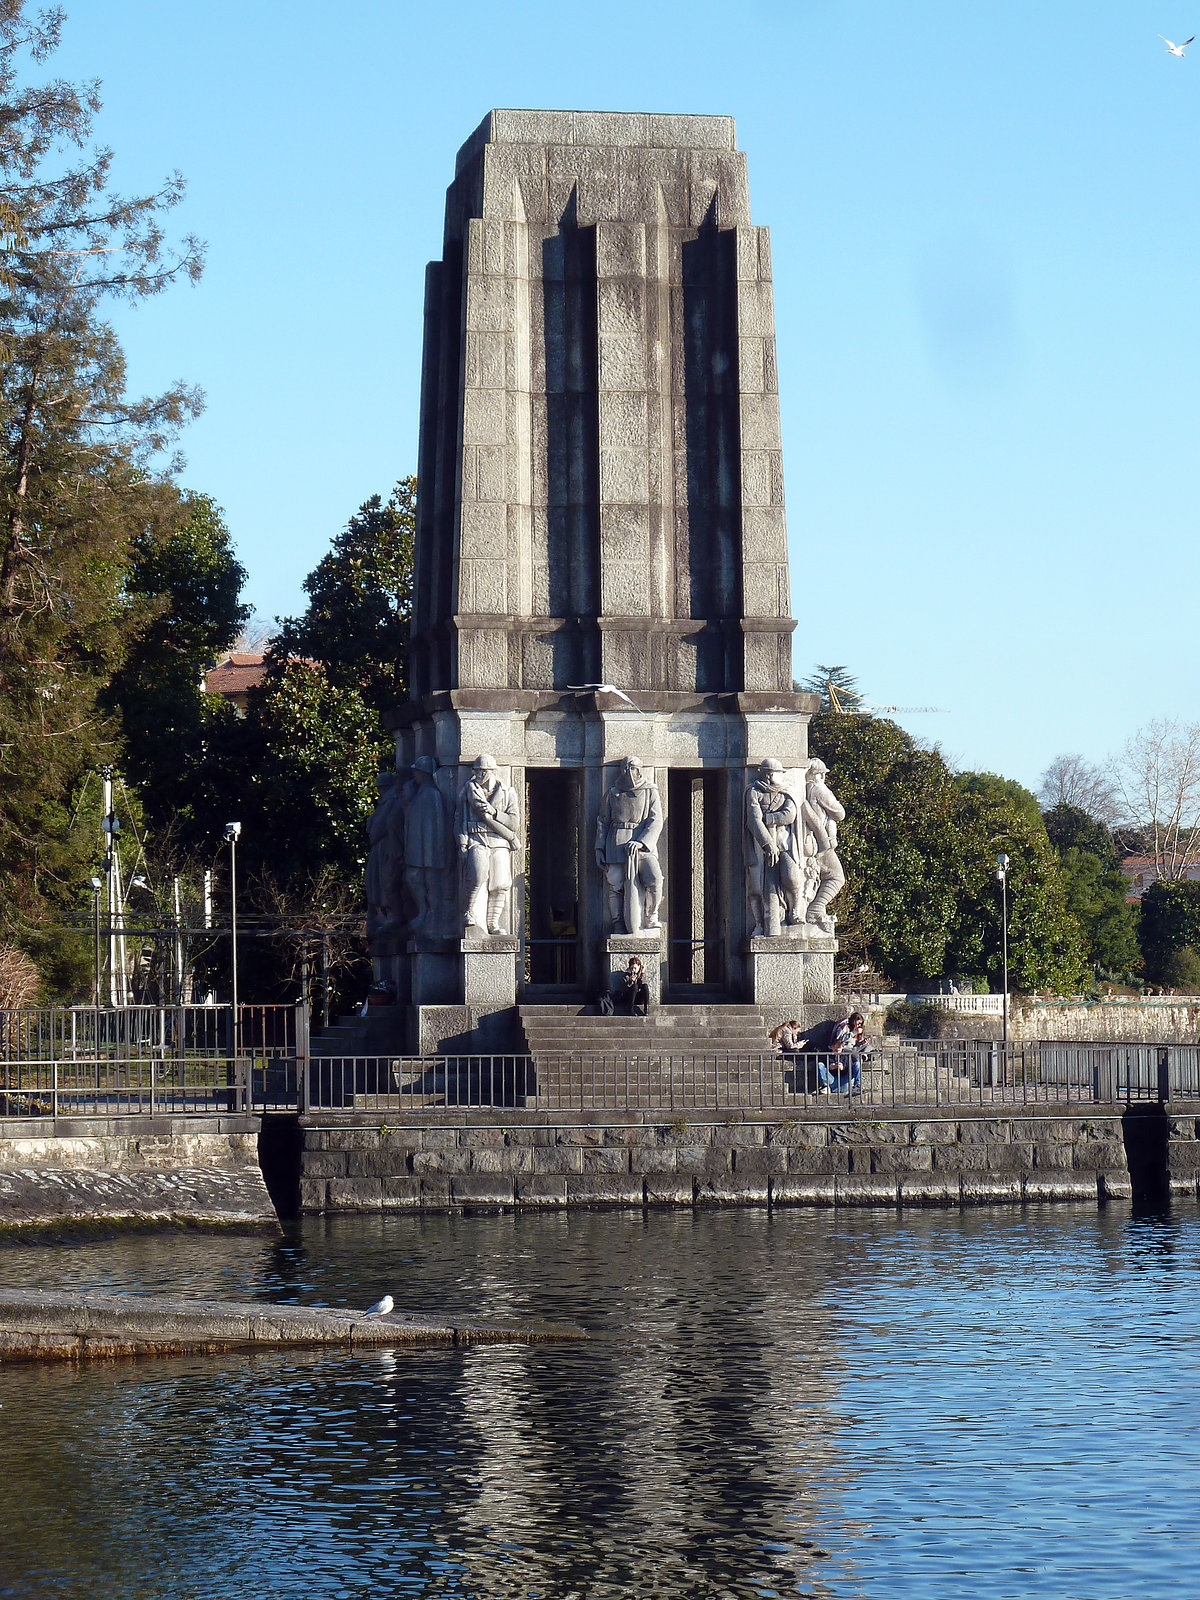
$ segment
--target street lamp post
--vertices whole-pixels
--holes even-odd
[[[237,909],[236,902],[236,846],[241,830],[240,821],[226,823],[224,836],[230,847],[231,961],[232,1044],[235,1063],[241,1063],[238,987]]]
[[[98,876],[94,876],[89,880],[93,898],[94,962],[93,995],[93,1007],[98,1009],[100,1001],[101,935],[100,908],[100,896],[104,881]]]
[[[996,875],[1001,885],[1002,899],[1002,947],[1003,969],[1003,1051],[1005,1066],[1007,1062],[1009,1027],[1009,984],[1008,961],[1007,894],[1007,875],[1011,859],[1006,853],[1000,853],[997,857],[997,870]]]

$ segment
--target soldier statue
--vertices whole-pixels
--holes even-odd
[[[657,855],[657,843],[663,824],[660,794],[655,784],[644,775],[640,759],[630,756],[622,763],[618,775],[604,795],[597,822],[595,858],[604,878],[610,932],[632,934],[660,928],[658,913],[662,889],[662,874]]]
[[[816,867],[819,875],[816,889],[807,908],[806,921],[832,934],[834,923],[828,911],[829,904],[845,883],[844,872],[836,852],[838,840],[838,824],[845,820],[845,812],[826,782],[827,766],[817,758],[809,762],[802,813],[806,832],[805,847],[808,858]]]
[[[443,911],[446,894],[446,874],[449,858],[446,803],[434,780],[438,762],[431,756],[420,756],[412,764],[412,777],[403,790],[404,835],[403,852],[404,883],[415,910],[408,929],[415,934],[433,937],[442,934]]]
[[[520,822],[516,791],[504,782],[494,757],[485,754],[476,758],[468,780],[460,790],[455,815],[455,831],[463,867],[463,931],[496,934],[506,934],[510,895],[513,880],[512,857],[520,842]]]
[[[753,936],[779,935],[781,926],[798,926],[803,922],[804,871],[799,822],[801,810],[795,798],[784,786],[784,770],[780,761],[769,758],[760,763],[755,780],[746,793],[744,847]]]

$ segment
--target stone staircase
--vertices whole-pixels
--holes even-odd
[[[601,1016],[590,1004],[527,1004],[518,1008],[534,1072],[525,1104],[532,1109],[613,1109],[647,1107],[670,1109],[747,1105],[776,1102],[784,1097],[783,1068],[774,1056],[764,1016],[754,1007],[741,1005],[666,1005],[653,1009],[647,1017]]]
[[[369,1008],[365,1016],[354,1013],[342,1016],[328,1028],[311,1038],[310,1046],[312,1057],[380,1056],[403,1053],[405,1013],[403,1007],[388,1007]]]

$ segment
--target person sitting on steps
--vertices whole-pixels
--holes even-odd
[[[647,1016],[649,1001],[649,989],[645,979],[643,964],[638,957],[632,956],[623,976],[621,988],[618,992],[618,1005],[631,1016],[637,1015]]]
[[[619,1009],[623,1014],[647,1016],[650,996],[642,962],[635,955],[630,960],[615,993],[605,990],[598,999],[598,1010],[601,1015],[614,1015]]]
[[[857,1012],[848,1016],[816,1022],[802,1038],[797,1026],[792,1052],[795,1069],[794,1092],[827,1094],[833,1091],[859,1092],[861,1085],[861,1060],[868,1051],[864,1033],[865,1023],[862,1014]]]
[[[866,1050],[865,1031],[865,1020],[862,1014],[856,1012],[837,1022],[833,1029],[829,1046],[831,1058],[828,1064],[819,1062],[817,1071],[821,1094],[840,1092],[858,1093],[861,1089],[861,1062]]]

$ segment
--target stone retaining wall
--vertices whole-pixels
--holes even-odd
[[[401,1128],[362,1121],[310,1119],[303,1128],[301,1207],[307,1213],[502,1207],[692,1205],[960,1205],[1060,1199],[1103,1201],[1131,1197],[1120,1106],[1099,1106],[1082,1113],[983,1117],[939,1110],[880,1118],[872,1112],[799,1120],[697,1119],[666,1122],[616,1114],[558,1119],[517,1111],[473,1117],[435,1117]],[[1179,1136],[1180,1161],[1191,1161],[1191,1193],[1200,1174],[1200,1139],[1195,1118],[1185,1119],[1195,1151]]]
[[[221,1118],[145,1117],[59,1120],[0,1120],[0,1231],[60,1228],[73,1225],[171,1225],[278,1228],[278,1221],[259,1166],[259,1118],[230,1116]]]

